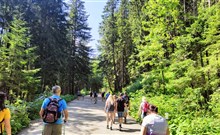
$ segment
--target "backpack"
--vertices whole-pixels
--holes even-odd
[[[4,122],[4,118],[0,123],[0,131],[1,131],[0,135],[3,135],[2,123]]]
[[[60,106],[59,105],[59,101],[63,100],[61,99],[51,98],[50,96],[49,100],[50,100],[43,114],[43,121],[46,123],[55,123],[61,116],[61,112],[58,111]]]
[[[143,111],[146,112],[147,112],[147,111],[149,108],[149,103],[148,102],[144,102],[143,107]]]
[[[114,111],[114,107],[115,109],[114,104],[115,103],[111,104],[111,102],[109,106],[108,107],[109,112],[110,111]]]
[[[124,99],[126,104],[130,103],[129,102],[129,97],[127,96],[128,95],[124,96],[123,100]]]

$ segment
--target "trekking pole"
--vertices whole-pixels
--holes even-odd
[[[65,131],[66,121],[64,119],[63,130],[63,135],[65,135]]]

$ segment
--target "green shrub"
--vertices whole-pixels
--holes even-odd
[[[11,120],[12,134],[15,134],[23,128],[28,126],[30,122],[30,119],[28,117],[27,106],[26,102],[19,99],[18,98],[14,104],[12,104],[8,105],[9,110],[10,108],[11,116]]]
[[[152,94],[145,94],[145,90],[141,89],[142,90],[137,90],[133,93],[129,93],[131,101],[130,111],[130,115],[134,118],[137,120],[135,121],[141,122],[140,116],[138,115],[138,111],[142,98],[142,96],[145,96],[148,102],[155,105],[159,108],[159,114],[164,117],[165,117],[165,113],[169,113],[169,117],[168,121],[170,130],[172,135],[217,135],[220,133],[219,112],[217,108],[220,106],[218,101],[217,99],[219,98],[218,93],[214,94],[210,103],[210,107],[212,108],[214,114],[217,114],[212,116],[212,112],[207,111],[209,110],[201,109],[198,104],[195,103],[198,101],[193,99],[193,95],[188,95],[188,98],[182,98],[178,96],[164,95],[153,96]]]

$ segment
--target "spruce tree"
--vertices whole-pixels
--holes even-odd
[[[89,46],[87,46],[88,43],[91,39],[90,30],[92,29],[88,26],[87,19],[88,21],[88,16],[85,10],[84,6],[84,2],[80,0],[72,0],[71,3],[70,8],[71,8],[69,16],[69,30],[70,44],[69,44],[67,53],[68,55],[68,72],[69,72],[68,76],[69,80],[69,84],[68,88],[71,93],[73,94],[77,92],[77,90],[84,88],[88,82],[89,76],[87,76],[91,73],[90,68],[90,61],[89,54],[91,50]]]

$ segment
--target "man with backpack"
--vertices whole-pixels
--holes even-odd
[[[64,113],[64,123],[67,122],[68,118],[68,114],[66,101],[60,97],[61,91],[61,87],[56,85],[57,86],[53,86],[52,89],[53,95],[50,97],[45,99],[42,105],[41,109],[39,113],[41,118],[43,119],[44,123],[43,135],[61,135],[62,133],[62,126],[63,122],[62,117],[62,113]]]

